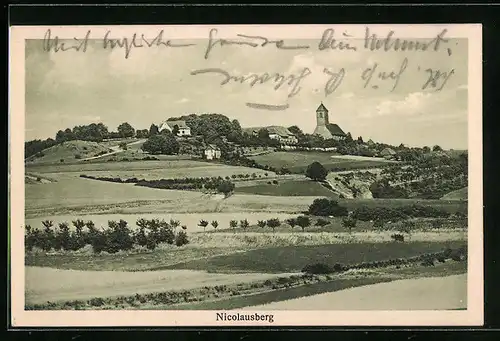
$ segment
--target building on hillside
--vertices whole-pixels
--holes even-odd
[[[321,103],[319,107],[317,108],[316,113],[317,125],[313,133],[315,135],[319,135],[325,139],[329,139],[342,140],[346,138],[346,134],[344,132],[337,124],[333,124],[329,122],[329,117],[328,113],[329,113],[328,109]]]
[[[384,148],[379,154],[380,156],[385,158],[386,159],[395,159],[397,154],[393,149],[389,148]]]
[[[269,134],[269,138],[275,140],[279,141],[283,145],[296,145],[298,142],[298,138],[291,132],[285,127],[279,126],[266,126],[268,127],[263,127],[243,128],[242,131],[249,134],[254,136],[258,136],[258,132],[262,129],[266,129]]]
[[[170,121],[168,120],[159,125],[159,131],[165,130],[165,129],[171,132],[173,132],[173,131],[176,125],[178,129],[177,136],[191,136],[191,131],[189,127],[186,123],[185,121],[178,120],[174,121],[174,120]]]
[[[205,158],[208,160],[220,159],[221,155],[221,151],[220,148],[215,145],[211,144],[210,144],[205,148],[204,152]]]

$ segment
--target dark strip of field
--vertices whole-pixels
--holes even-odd
[[[161,268],[162,269],[187,269],[214,272],[231,272],[238,271],[272,273],[280,273],[301,271],[307,264],[322,263],[332,266],[338,264],[351,265],[355,264],[399,258],[407,258],[416,256],[426,253],[432,253],[441,251],[447,248],[458,248],[465,245],[465,241],[450,241],[448,242],[421,242],[399,243],[395,242],[379,243],[358,243],[298,246],[277,247],[253,250],[222,256],[218,256],[181,263]]]

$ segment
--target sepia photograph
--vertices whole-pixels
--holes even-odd
[[[12,297],[13,319],[28,326],[145,323],[169,325],[300,325],[349,325],[482,324],[482,238],[481,25],[287,25],[11,27],[10,114],[10,205]]]

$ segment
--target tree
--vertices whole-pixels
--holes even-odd
[[[318,218],[315,224],[316,226],[320,226],[321,227],[325,226],[329,224],[329,221],[320,218],[319,220]]]
[[[211,222],[211,226],[215,229],[217,229],[217,228],[219,224],[217,223],[219,222],[215,220]]]
[[[259,140],[264,141],[266,141],[270,139],[269,135],[269,131],[265,128],[261,128],[258,132],[257,137],[258,135]]]
[[[316,161],[315,161],[307,167],[305,174],[306,176],[307,177],[315,181],[321,181],[325,180],[326,176],[327,176],[328,172],[322,164]]]
[[[293,134],[297,136],[303,136],[304,134],[303,132],[298,126],[294,125],[289,127],[288,126],[288,130]]]
[[[126,142],[122,142],[119,144],[119,148],[120,148],[125,151],[126,149],[127,151],[128,146],[127,148],[127,144]]]
[[[240,227],[244,229],[245,229],[249,227],[249,223],[247,219],[243,219],[245,220],[240,220]]]
[[[267,220],[267,226],[269,226],[275,233],[275,228],[279,227],[281,224],[280,220],[277,218],[274,218]]]
[[[200,220],[200,223],[199,221],[198,226],[203,227],[204,231],[205,231],[205,229],[208,225],[209,224],[208,221],[204,220]]]
[[[342,217],[348,215],[348,211],[346,207],[340,206],[336,200],[324,198],[315,199],[308,209],[308,214],[316,216],[329,216]]]
[[[178,125],[176,123],[172,129],[172,134],[174,135],[178,135],[180,130]]]
[[[148,138],[149,136],[149,130],[147,129],[143,129],[141,130],[136,130],[136,138]]]
[[[149,136],[157,135],[159,132],[159,127],[157,125],[153,124],[151,124],[149,131]]]
[[[297,226],[297,219],[293,218],[290,218],[286,220],[286,222],[289,226],[290,225],[291,228],[295,228],[293,227]]]
[[[151,154],[157,155],[158,154],[172,155],[178,153],[180,147],[178,142],[175,138],[170,132],[165,134],[157,135],[153,135],[149,137],[147,141],[145,141],[142,147],[143,150]]]
[[[306,216],[298,216],[296,220],[297,225],[301,227],[302,231],[304,232],[306,227],[309,227],[311,223],[310,220],[310,218]]]
[[[135,134],[135,130],[129,123],[125,122],[118,126],[117,130],[120,136],[120,137],[127,138],[133,137]]]
[[[258,220],[257,224],[260,228],[264,228],[266,226],[267,222],[264,220]]]
[[[234,220],[230,220],[229,224],[230,226],[233,230],[234,232],[235,230],[235,229],[238,225],[238,221]]]
[[[438,145],[434,145],[436,146],[433,146],[432,151],[435,152],[440,152],[444,150]]]
[[[234,190],[235,186],[231,181],[225,180],[226,181],[222,181],[217,187],[217,191],[224,194],[225,198],[227,198],[231,195]]]
[[[349,230],[349,234],[350,233],[352,232],[352,228],[356,227],[356,223],[357,223],[356,219],[353,217],[350,217],[343,219],[342,223],[343,227]]]

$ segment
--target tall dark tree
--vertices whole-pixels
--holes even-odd
[[[153,124],[151,124],[149,131],[149,136],[157,135],[159,132],[159,127],[157,125]]]
[[[153,135],[149,137],[147,141],[143,144],[142,149],[147,152],[151,154],[163,154],[168,155],[177,154],[179,151],[179,143],[171,133],[167,132],[168,133],[163,133],[159,135]]]
[[[120,137],[126,138],[133,137],[135,134],[135,130],[129,123],[125,122],[121,124],[120,124],[117,129],[119,134],[120,134]]]
[[[327,176],[328,172],[322,164],[316,161],[315,161],[307,167],[305,174],[306,176],[307,177],[313,180],[317,181],[321,181],[325,180],[326,176]]]

